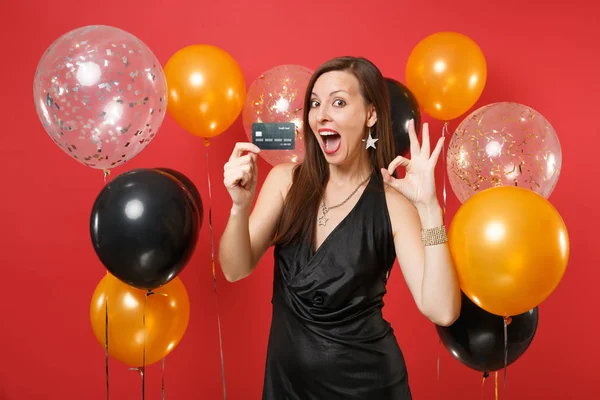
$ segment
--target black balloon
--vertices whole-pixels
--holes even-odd
[[[404,155],[410,147],[410,142],[408,134],[408,122],[414,118],[416,132],[419,134],[421,125],[421,116],[419,106],[415,97],[409,89],[401,83],[391,78],[385,78],[386,83],[390,99],[392,126],[396,151],[396,155]]]
[[[90,230],[93,246],[100,260],[111,274],[127,284],[142,289],[155,289],[174,279],[184,268],[193,254],[199,233],[199,221],[198,210],[189,191],[183,189],[180,182],[172,176],[152,169],[137,169],[119,175],[107,184],[99,194],[93,206],[90,221]]]
[[[454,324],[448,327],[436,326],[437,332],[445,348],[461,363],[472,369],[486,373],[497,371],[503,369],[505,365],[504,321],[503,317],[488,313],[475,304],[463,293],[462,298],[462,306],[460,316]],[[507,367],[513,363],[523,355],[533,341],[538,325],[539,312],[537,307],[527,312],[513,317],[507,327]]]
[[[182,183],[184,186],[190,193],[198,210],[200,228],[202,226],[203,220],[203,205],[201,197],[196,187],[192,181],[187,176],[180,172],[169,168],[156,168],[156,170],[162,171],[171,175]]]

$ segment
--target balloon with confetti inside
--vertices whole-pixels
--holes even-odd
[[[250,86],[243,111],[243,124],[248,140],[252,142],[252,124],[257,123],[270,124],[293,123],[295,130],[295,145],[293,150],[272,150],[259,152],[260,156],[273,166],[284,162],[302,163],[304,156],[304,141],[303,116],[305,93],[313,71],[305,67],[297,65],[281,65],[264,72]]]
[[[167,83],[160,63],[153,53],[141,40],[129,33],[115,27],[98,25],[77,28],[63,35],[51,44],[41,58],[37,67],[34,80],[34,98],[37,114],[50,137],[67,154],[88,167],[106,170],[118,166],[134,157],[152,141],[164,119],[167,103]]]
[[[498,102],[481,107],[464,119],[457,128],[450,141],[447,156],[447,168],[450,184],[455,194],[462,203],[475,194],[488,188],[502,186],[514,186],[528,189],[548,198],[554,189],[560,174],[562,163],[562,151],[556,132],[546,118],[530,107],[521,104],[509,102]]]

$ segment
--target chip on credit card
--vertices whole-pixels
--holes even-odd
[[[295,150],[295,123],[252,123],[252,143],[254,144],[262,150]]]

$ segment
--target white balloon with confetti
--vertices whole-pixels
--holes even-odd
[[[252,141],[252,124],[257,123],[294,123],[295,145],[294,150],[271,150],[258,153],[265,161],[274,166],[283,162],[301,163],[305,156],[303,117],[305,93],[313,71],[307,67],[291,64],[277,66],[261,74],[251,85],[247,93],[245,105],[242,113],[243,125],[248,141]]]
[[[562,165],[562,151],[558,137],[553,127],[545,117],[532,108],[522,104],[511,102],[500,102],[483,106],[472,113],[460,123],[450,141],[447,156],[447,170],[450,184],[459,201],[463,203],[476,193],[496,186],[514,186],[528,189],[548,198],[554,190],[559,177]]]
[[[96,25],[78,28],[66,33],[50,45],[39,61],[34,80],[34,98],[37,114],[50,137],[65,153],[86,166],[107,171],[133,158],[152,141],[164,119],[167,105],[167,83],[161,66],[155,55],[140,39],[125,31],[111,26]]]

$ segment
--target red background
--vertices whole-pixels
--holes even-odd
[[[488,83],[477,107],[496,101],[516,101],[534,107],[550,120],[560,136],[564,164],[556,190],[550,198],[569,227],[572,254],[567,272],[556,292],[540,307],[540,323],[536,338],[527,353],[508,370],[507,393],[509,399],[593,399],[600,394],[595,376],[600,349],[596,330],[600,297],[595,286],[600,279],[598,234],[600,194],[592,161],[598,159],[598,59],[598,3],[584,0],[561,2],[512,0],[496,2],[466,0],[390,1],[274,1],[222,2],[135,0],[74,1],[4,1],[0,17],[2,73],[0,155],[2,170],[0,240],[1,299],[0,362],[0,400],[104,399],[104,351],[93,336],[88,315],[90,297],[105,271],[95,256],[89,239],[88,220],[92,203],[103,185],[101,172],[77,164],[52,143],[36,116],[32,98],[32,79],[39,58],[52,41],[73,28],[91,24],[107,24],[122,28],[143,39],[164,64],[176,50],[193,43],[209,43],[222,47],[239,61],[249,86],[260,73],[279,64],[301,64],[313,69],[331,57],[348,54],[366,56],[375,62],[385,75],[404,81],[404,67],[411,49],[422,38],[437,31],[454,30],[468,35],[480,45],[488,61]],[[218,275],[228,399],[260,399],[270,313],[272,254],[270,250],[251,277],[231,285]],[[206,217],[195,256],[181,277],[190,294],[192,314],[187,334],[166,362],[166,393],[168,399],[222,399],[215,297],[212,291],[208,221]],[[397,268],[391,278],[385,312],[394,327],[407,360],[414,399],[481,399],[481,375],[461,365],[439,346],[434,328],[417,311]],[[222,167],[236,141],[246,140],[240,119],[208,148],[167,118],[154,141],[130,163],[112,172],[117,174],[136,167],[171,167],[193,178],[208,209],[207,173],[212,178],[215,233],[217,240],[225,226],[230,202],[222,183]],[[140,376],[111,360],[111,399],[140,398]],[[160,399],[160,367],[148,367],[146,399]],[[449,218],[459,205],[449,188]],[[485,385],[485,398],[493,399],[493,375]],[[261,183],[270,165],[259,161]],[[434,132],[441,132],[441,124],[427,117]],[[441,355],[440,380],[436,374],[437,354]],[[205,153],[208,149],[210,165],[207,171]],[[452,132],[460,119],[452,122]]]

